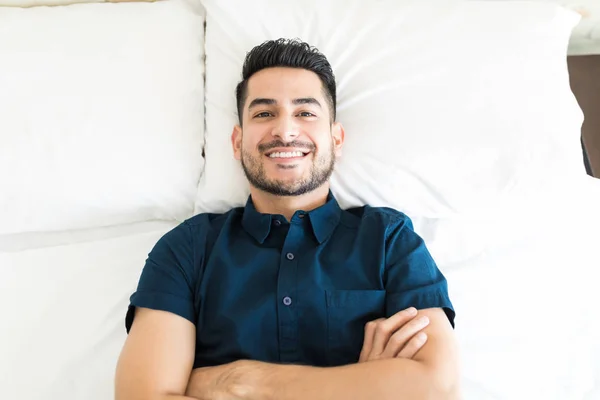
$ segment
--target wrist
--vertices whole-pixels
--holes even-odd
[[[216,370],[221,367],[202,367],[192,370],[185,393],[185,396],[198,399],[203,398],[212,398],[218,391],[215,383],[218,378]]]
[[[191,373],[188,382],[185,393],[185,396],[192,397],[199,397],[198,379],[197,378],[198,373],[198,369],[194,369]]]
[[[192,370],[185,395],[194,398],[227,398],[236,395],[236,398],[244,399],[249,398],[246,394],[248,392],[247,387],[246,370],[249,370],[244,361],[236,361],[231,363],[208,367],[202,367]]]
[[[229,388],[232,390],[228,393],[235,398],[250,400],[280,400],[290,398],[291,394],[298,391],[300,378],[316,372],[319,368],[309,368],[297,365],[287,365],[275,364],[253,361],[238,361],[236,367],[236,372],[231,375],[236,377],[230,381]]]
[[[276,372],[276,366],[274,365],[261,362],[246,360],[241,360],[230,364],[231,369],[228,374],[227,383],[227,393],[231,396],[238,399],[255,400],[268,400],[273,399],[273,386],[274,380],[270,378]]]
[[[265,371],[261,395],[260,399],[271,400],[281,400],[295,398],[299,398],[299,393],[305,393],[305,386],[307,382],[314,382],[324,368],[306,366],[291,364],[285,364],[283,365],[270,365],[270,368]]]

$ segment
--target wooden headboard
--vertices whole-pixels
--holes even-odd
[[[596,177],[600,177],[600,54],[595,55],[573,56],[568,56],[568,62],[570,77],[571,88],[584,114],[584,122],[582,126],[582,138],[589,161],[589,165],[591,174]]]

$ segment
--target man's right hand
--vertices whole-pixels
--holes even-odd
[[[365,335],[362,350],[360,354],[359,363],[380,359],[399,358],[406,358],[411,359],[422,347],[427,342],[427,337],[425,333],[421,332],[429,323],[428,318],[424,316],[420,317],[416,309],[411,307],[395,314],[389,318],[382,318],[368,322],[365,326]]]

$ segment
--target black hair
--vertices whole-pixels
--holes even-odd
[[[275,40],[268,40],[255,47],[246,55],[242,71],[242,81],[236,86],[236,97],[239,122],[242,124],[243,109],[247,96],[248,81],[251,76],[262,69],[277,67],[287,67],[305,69],[313,72],[318,75],[323,85],[325,96],[329,104],[331,119],[332,123],[336,118],[336,83],[332,68],[326,57],[316,48],[298,39],[287,39],[282,38]]]

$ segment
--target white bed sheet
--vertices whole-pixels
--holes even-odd
[[[0,253],[0,314],[2,318],[0,328],[0,399],[71,399],[104,400],[113,399],[113,376],[117,358],[125,338],[124,318],[130,295],[135,288],[147,255],[156,241],[177,223],[157,222],[85,231],[51,234],[32,234],[15,238],[3,237],[3,244],[13,251]],[[34,243],[44,247],[14,251]],[[62,244],[69,239],[72,244]]]
[[[451,295],[457,311],[456,330],[461,348],[463,388],[466,400],[509,400],[522,399],[591,400],[600,398],[600,329],[598,325],[598,296],[594,291],[596,285],[592,278],[599,265],[600,181],[590,179],[585,187],[542,205],[535,214],[495,216],[485,220],[443,220],[415,219],[415,228],[425,239],[449,281]],[[112,400],[114,368],[125,337],[124,314],[147,254],[159,238],[177,223],[155,222],[117,228],[13,239],[3,238],[0,254],[0,399],[71,399]]]
[[[485,220],[436,221],[422,220],[415,221],[416,229],[421,232],[449,282],[450,295],[457,312],[456,330],[461,350],[463,387],[466,399],[481,400],[547,399],[566,400],[600,400],[600,296],[596,279],[600,265],[600,180],[590,180],[581,190],[568,192],[563,198],[551,200],[526,215],[508,214]]]
[[[69,245],[132,235],[167,229],[173,227],[177,223],[169,221],[161,221],[158,220],[142,222],[85,229],[50,232],[29,232],[9,234],[0,234],[0,253],[18,252],[31,249],[37,249],[56,246]]]

